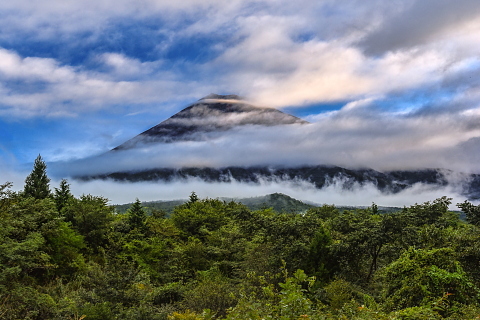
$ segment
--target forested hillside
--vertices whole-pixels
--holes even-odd
[[[219,198],[220,200],[229,202],[234,201],[246,205],[251,210],[257,210],[267,208],[271,208],[280,213],[302,213],[316,205],[308,204],[281,193],[268,194],[270,195],[247,198]],[[157,201],[142,202],[142,205],[147,214],[151,215],[156,211],[161,211],[167,215],[171,214],[177,206],[181,205],[188,202],[188,198],[183,200]],[[115,206],[117,213],[126,213],[132,204],[131,202],[130,204],[116,205]]]
[[[116,214],[113,206],[108,205],[108,200],[98,195],[72,196],[67,180],[51,192],[44,162],[39,156],[22,192],[12,192],[10,182],[0,186],[0,319],[7,319],[233,319],[474,319],[480,317],[480,228],[480,207],[465,202],[458,205],[465,213],[467,222],[461,221],[456,213],[447,210],[452,200],[445,197],[387,214],[380,214],[376,205],[363,209],[339,211],[335,206],[326,205],[308,209],[305,214],[280,213],[268,208],[253,210],[240,203],[209,199],[199,199],[193,192],[187,202],[176,207],[168,218],[157,210],[148,216],[140,201],[135,202],[125,214]]]

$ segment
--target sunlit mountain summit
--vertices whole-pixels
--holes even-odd
[[[259,107],[250,104],[246,102],[240,97],[236,95],[226,95],[210,94],[194,103],[167,119],[113,149],[114,150],[124,150],[134,148],[143,144],[158,143],[169,143],[181,141],[198,141],[207,140],[213,135],[230,130],[235,127],[246,126],[271,126],[295,124],[307,124],[308,122],[296,117],[273,108]]]

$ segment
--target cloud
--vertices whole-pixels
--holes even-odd
[[[349,101],[408,92],[412,90],[462,90],[468,84],[476,85],[473,78],[457,68],[476,58],[480,45],[479,5],[474,1],[461,0],[454,5],[447,1],[351,1],[343,3],[327,0],[318,2],[304,1],[292,3],[288,1],[183,1],[179,2],[146,0],[138,2],[102,0],[83,3],[46,1],[41,5],[20,1],[0,5],[0,12],[6,16],[0,23],[0,44],[12,49],[0,51],[5,62],[0,66],[3,77],[1,92],[3,114],[16,117],[46,115],[67,116],[119,108],[143,107],[147,104],[165,103],[179,96],[197,98],[209,92],[230,92],[245,95],[263,105],[276,107],[297,106],[334,101]],[[371,55],[369,51],[380,50],[381,54]],[[62,43],[61,48],[56,48],[55,43]],[[21,91],[16,81],[22,82]]]
[[[320,190],[315,188],[311,183],[304,181],[260,180],[258,184],[233,181],[226,183],[210,183],[194,178],[165,182],[140,182],[134,183],[105,180],[96,180],[85,182],[77,180],[69,180],[72,193],[78,197],[85,193],[108,198],[112,204],[120,204],[132,202],[137,198],[144,201],[186,199],[193,190],[202,198],[217,198],[224,197],[233,198],[254,197],[278,192],[286,194],[303,201],[308,201],[319,204],[327,204],[361,206],[370,206],[372,201],[381,206],[393,206],[402,207],[433,200],[445,195],[454,198],[452,209],[456,209],[455,204],[465,201],[465,197],[460,194],[456,186],[466,178],[461,175],[448,177],[454,183],[446,187],[418,184],[395,194],[383,194],[375,186],[368,184],[361,186],[356,184],[349,191],[343,188],[341,181],[334,181],[328,186]],[[0,165],[4,170],[0,171],[0,184],[7,182],[13,182],[13,190],[18,191],[23,189],[25,177],[29,174],[31,167],[19,166],[15,159],[0,155]],[[51,175],[52,164],[47,164],[47,172],[52,179],[50,186],[52,190],[59,185],[60,179]]]
[[[102,195],[109,199],[112,204],[120,204],[134,202],[136,197],[143,201],[168,200],[186,199],[193,190],[202,198],[242,198],[277,193],[283,193],[300,200],[312,202],[320,205],[325,204],[334,204],[338,206],[370,206],[373,202],[381,206],[390,206],[403,207],[434,200],[443,196],[447,196],[453,198],[451,209],[457,210],[454,204],[463,202],[466,198],[461,195],[452,187],[435,187],[417,184],[397,194],[384,194],[380,192],[372,185],[357,186],[351,190],[344,190],[340,184],[333,184],[320,190],[307,182],[271,181],[262,181],[258,184],[241,183],[233,181],[229,183],[209,183],[193,178],[185,181],[124,183],[105,180],[84,182],[76,181],[71,181],[72,192],[77,196],[89,193],[96,195]]]
[[[160,60],[152,62],[142,62],[137,59],[134,59],[126,56],[119,53],[104,53],[97,57],[99,62],[103,63],[106,67],[110,69],[109,75],[124,80],[129,78],[140,79],[148,77],[161,68],[163,61]]]
[[[441,29],[441,36],[432,36],[430,41],[419,43],[415,46],[406,46],[399,49],[391,48],[378,57],[365,54],[362,45],[358,46],[359,41],[388,26],[388,17],[395,14],[407,24],[409,20],[408,12],[393,10],[395,4],[379,6],[386,18],[377,21],[374,17],[369,24],[365,16],[359,20],[360,26],[357,32],[350,30],[328,37],[323,37],[318,33],[305,41],[298,41],[293,30],[297,31],[295,15],[288,17],[271,15],[246,17],[239,25],[245,35],[243,41],[229,48],[212,64],[224,70],[235,70],[230,74],[226,74],[224,78],[241,92],[246,92],[259,103],[278,107],[287,106],[301,106],[319,102],[354,100],[381,95],[389,96],[416,90],[427,90],[435,92],[462,90],[464,86],[475,82],[474,77],[468,76],[459,66],[468,64],[476,60],[480,41],[478,36],[480,32],[479,12],[474,9],[468,13],[469,20],[462,19],[465,14],[467,6],[462,4],[458,10],[452,6],[445,7],[444,0],[438,7],[430,1],[434,12],[441,10],[451,16],[457,15],[459,18],[454,26]],[[379,9],[362,2],[359,7],[372,9],[372,13],[362,12],[366,15],[378,17]],[[416,32],[405,29],[401,35],[409,39],[415,38]],[[339,5],[334,8],[345,14],[353,9]],[[464,83],[447,83],[445,79],[456,77]],[[412,2],[402,1],[405,7],[409,6]],[[414,5],[418,6],[424,2],[417,1]],[[388,35],[395,41],[395,35]],[[477,68],[472,66],[466,68]]]
[[[200,2],[192,0],[177,2],[168,1],[146,0],[133,2],[126,0],[103,0],[97,1],[87,0],[80,3],[70,0],[64,1],[60,4],[54,0],[46,0],[41,4],[23,0],[13,2],[0,4],[0,11],[4,13],[10,26],[7,30],[12,32],[12,29],[39,30],[39,37],[44,37],[61,32],[70,33],[88,30],[95,30],[100,29],[115,19],[134,17],[138,19],[159,15],[165,18],[173,14],[172,21],[184,12],[193,13],[206,10],[212,7],[230,7],[242,2],[233,0],[229,6],[222,1],[210,0]]]
[[[427,43],[449,38],[455,33],[468,31],[468,26],[471,22],[478,21],[480,13],[480,2],[473,0],[461,0],[453,2],[446,0],[423,0],[421,1],[404,1],[399,10],[391,15],[386,15],[378,28],[366,36],[361,42],[361,44],[369,55],[381,55],[388,51],[395,51],[408,49],[418,46],[423,46]]]
[[[366,56],[361,50],[348,42],[336,41],[322,41],[315,39],[304,42],[296,42],[272,22],[256,21],[257,25],[254,31],[242,42],[228,49],[216,60],[212,63],[212,67],[235,71],[222,76],[225,82],[230,84],[240,92],[248,92],[250,98],[260,104],[277,107],[290,106],[301,106],[319,102],[354,100],[382,95],[386,96],[426,88],[437,91],[461,89],[460,84],[451,82],[447,89],[445,79],[457,77],[462,79],[464,86],[475,81],[470,77],[466,77],[465,70],[461,70],[460,65],[475,58],[474,54],[466,53],[460,56],[456,48],[424,47],[386,53],[381,57]],[[472,41],[474,45],[480,41]],[[457,47],[463,46],[463,41]],[[473,64],[470,68],[476,68]]]
[[[180,82],[166,74],[164,80],[158,79],[126,80],[118,79],[117,75],[123,76],[138,75],[146,70],[151,64],[139,62],[116,54],[104,55],[103,59],[107,65],[114,69],[112,74],[106,74],[83,70],[77,67],[63,66],[53,59],[47,58],[35,58],[29,57],[23,58],[14,52],[0,48],[0,95],[1,99],[0,108],[0,116],[28,117],[45,116],[64,117],[108,109],[115,107],[129,105],[144,105],[168,99],[175,100],[178,93],[188,88],[191,84]],[[192,88],[191,92],[195,93],[198,88]]]

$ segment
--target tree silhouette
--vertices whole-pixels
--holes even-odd
[[[25,181],[24,192],[25,196],[34,198],[39,199],[45,199],[51,195],[49,184],[50,180],[47,175],[46,169],[47,167],[40,154],[35,160],[32,172],[28,175]]]
[[[194,192],[196,191],[192,191],[189,197],[189,203],[194,203],[198,201],[199,199],[196,193]]]

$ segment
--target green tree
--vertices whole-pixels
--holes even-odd
[[[0,186],[0,306],[0,318],[8,320],[12,319],[52,319],[55,311],[55,303],[51,296],[44,293],[43,287],[49,283],[51,272],[55,272],[56,266],[52,258],[52,253],[59,251],[48,240],[48,234],[57,230],[62,221],[56,218],[57,215],[55,205],[51,199],[36,199],[32,197],[23,197],[4,189],[10,184]],[[69,244],[62,244],[63,247]]]
[[[59,212],[66,206],[68,201],[73,198],[73,194],[72,196],[70,189],[70,185],[66,179],[62,179],[60,183],[60,188],[55,188],[54,198],[57,208]]]
[[[132,205],[128,211],[128,218],[127,220],[131,230],[137,229],[138,231],[143,232],[145,229],[146,214],[144,209],[139,199],[137,197],[136,200]]]
[[[455,252],[450,248],[445,248],[426,250],[411,248],[402,254],[400,258],[386,267],[383,273],[383,293],[386,300],[386,307],[391,310],[400,309],[430,304],[441,298],[447,293],[450,301],[455,301],[458,303],[468,304],[476,301],[479,292],[471,280],[465,273],[459,262],[457,261]]]
[[[49,184],[50,180],[47,175],[46,169],[47,167],[40,154],[38,156],[35,160],[32,172],[28,175],[25,181],[24,194],[28,197],[33,197],[37,199],[45,199],[51,195]]]
[[[189,197],[189,203],[193,203],[198,201],[199,199],[197,195],[194,191],[192,191]]]
[[[85,248],[85,245],[82,236],[72,229],[70,224],[60,219],[56,219],[54,228],[45,229],[44,236],[46,241],[45,246],[46,252],[50,255],[51,259],[50,260],[54,267],[50,274],[65,278],[73,277],[77,271],[85,269],[85,264],[83,255],[81,254],[81,250]]]
[[[10,204],[11,204],[14,192],[9,189],[14,185],[10,182],[3,183],[5,184],[0,185],[0,212],[2,212],[8,208],[9,208]]]
[[[64,209],[65,219],[72,223],[73,227],[83,236],[86,243],[96,252],[107,243],[107,232],[109,231],[110,224],[113,219],[113,215],[114,207],[108,205],[108,199],[101,197],[89,195],[83,195],[78,199],[73,198]]]
[[[327,230],[322,226],[320,226],[311,240],[310,245],[310,250],[308,256],[306,256],[307,265],[307,269],[308,273],[316,277],[320,281],[326,281],[329,277],[333,270],[334,260],[331,256],[330,250],[329,246],[332,244],[332,240],[331,236]]]
[[[200,237],[205,236],[208,231],[213,231],[218,229],[223,225],[229,223],[228,213],[235,209],[235,205],[227,204],[217,199],[202,199],[188,202],[175,208],[171,218],[176,227],[183,232],[187,236],[196,236]]]
[[[387,247],[390,242],[392,242],[398,227],[395,220],[394,216],[386,215],[378,215],[372,214],[370,209],[354,212],[346,211],[329,221],[330,226],[336,238],[330,249],[333,255],[340,265],[339,272],[349,281],[353,283],[366,281],[368,283],[378,268]]]
[[[480,205],[476,206],[466,200],[465,201],[465,202],[457,204],[457,208],[458,206],[466,215],[466,220],[471,224],[478,226],[480,226]]]
[[[309,277],[301,270],[297,270],[291,278],[287,276],[288,272],[284,269],[285,282],[278,283],[278,288],[272,284],[267,282],[265,278],[261,276],[251,275],[252,280],[258,281],[260,286],[259,291],[249,292],[251,288],[247,288],[247,292],[240,291],[240,299],[237,305],[229,310],[226,319],[231,320],[256,319],[277,319],[282,320],[305,319],[322,319],[314,317],[310,318],[314,312],[313,303],[308,297],[308,291],[304,288],[310,288],[314,282],[314,277]]]
[[[372,214],[377,214],[379,213],[378,206],[378,205],[373,202],[371,206]]]
[[[223,276],[221,272],[216,267],[205,271],[198,271],[197,279],[193,283],[192,288],[185,293],[184,308],[199,312],[201,312],[206,309],[210,309],[218,316],[224,316],[227,309],[235,306],[237,302],[237,288],[234,286],[233,281]]]
[[[432,202],[429,201],[422,204],[416,204],[404,210],[405,215],[410,219],[412,225],[420,226],[426,224],[433,224],[438,223],[440,218],[448,212],[448,208],[451,203],[452,198],[448,198],[444,196],[437,199]]]
[[[306,213],[307,216],[312,215],[318,217],[319,219],[326,220],[330,219],[336,216],[340,213],[338,209],[333,205],[329,205],[325,204],[324,205],[320,207],[316,207],[308,209]]]

